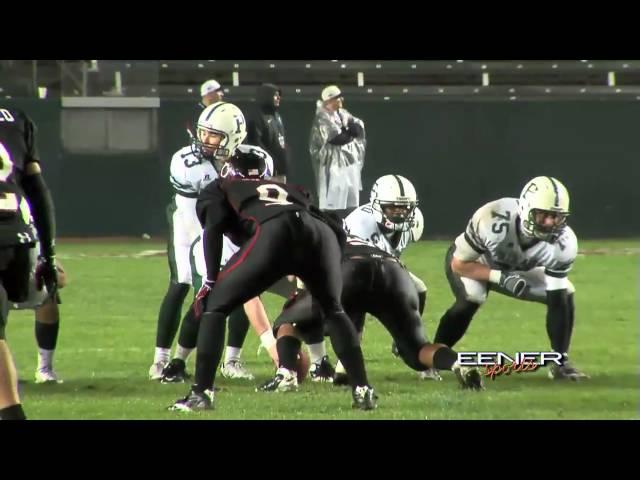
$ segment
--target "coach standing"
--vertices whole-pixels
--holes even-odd
[[[309,147],[320,209],[333,212],[344,217],[359,205],[359,193],[362,188],[361,173],[364,162],[366,143],[364,122],[350,114],[343,106],[343,97],[340,89],[333,85],[322,89],[321,98],[317,103],[316,116],[312,127]]]

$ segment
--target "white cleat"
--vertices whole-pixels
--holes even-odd
[[[279,368],[276,372],[274,378],[269,380],[260,386],[256,388],[256,392],[289,392],[298,390],[297,376],[295,372],[284,368]]]
[[[475,367],[470,367],[460,366],[457,361],[453,366],[452,370],[463,389],[475,390],[477,391],[484,390],[484,383],[479,369]]]
[[[233,360],[222,364],[221,369],[222,376],[229,379],[233,379],[254,380],[254,375],[247,370],[244,366],[240,360]]]
[[[433,368],[430,368],[426,370],[421,372],[418,372],[418,375],[419,379],[424,380],[438,381],[442,381],[442,378],[439,373],[437,369]]]
[[[157,381],[161,379],[163,370],[166,367],[168,363],[167,361],[160,361],[152,364],[149,370],[149,379],[153,381]]]
[[[63,383],[63,380],[59,379],[55,371],[51,368],[45,368],[41,369],[38,369],[35,374],[35,383],[39,384],[52,383],[59,384]]]

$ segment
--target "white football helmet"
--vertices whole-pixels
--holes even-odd
[[[241,110],[233,104],[225,102],[217,102],[204,109],[199,118],[197,126],[197,132],[194,144],[197,151],[200,155],[206,158],[214,158],[225,160],[234,154],[236,149],[243,141],[247,134],[246,123],[245,118]],[[212,147],[202,142],[202,138],[207,132],[221,135],[222,139],[217,147]]]
[[[569,195],[567,190],[561,182],[552,177],[541,176],[533,179],[527,183],[523,189],[519,199],[519,213],[522,231],[529,236],[545,241],[553,242],[560,236],[566,225],[566,220],[569,213]],[[539,214],[552,215],[553,225],[545,225],[540,223],[541,219]]]
[[[423,234],[424,230],[424,220],[423,215],[420,209],[416,206],[413,222],[411,229],[412,237],[412,241],[416,242],[420,240]]]
[[[374,217],[383,230],[388,231],[408,231],[412,228],[417,204],[418,204],[417,195],[414,187],[408,179],[399,175],[385,175],[377,180],[374,184],[371,191],[370,198]]]

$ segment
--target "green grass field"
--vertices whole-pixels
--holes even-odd
[[[59,253],[69,277],[69,285],[62,293],[60,336],[55,360],[57,371],[65,381],[62,385],[37,385],[33,383],[37,351],[33,331],[33,312],[11,312],[7,334],[22,380],[21,390],[26,413],[32,419],[429,419],[635,419],[639,418],[638,241],[583,241],[571,278],[577,289],[577,313],[571,353],[574,363],[593,377],[577,385],[548,381],[545,370],[499,377],[486,383],[486,392],[461,391],[451,373],[443,371],[443,382],[425,382],[390,353],[390,337],[373,318],[368,320],[363,343],[370,379],[380,397],[378,410],[371,412],[351,411],[349,390],[304,382],[296,394],[254,394],[254,387],[273,373],[267,354],[257,355],[258,338],[250,331],[242,357],[258,379],[254,382],[230,381],[219,377],[215,411],[190,415],[164,411],[169,404],[186,393],[187,386],[152,383],[146,377],[153,356],[157,312],[167,284],[168,270],[166,256],[137,256],[144,250],[164,250],[165,244],[150,242],[72,244],[60,241]],[[544,307],[492,294],[457,347],[458,351],[499,350],[506,352],[548,350]],[[442,269],[446,242],[421,242],[408,248],[403,258],[412,271],[425,280],[429,288],[429,299],[424,318],[428,334],[433,337],[439,318],[453,300]],[[275,318],[282,300],[267,293],[263,298],[271,319]],[[188,370],[194,370],[192,357]]]

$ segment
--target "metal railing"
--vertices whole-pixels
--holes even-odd
[[[497,100],[540,99],[558,99],[596,97],[606,99],[636,99],[640,94],[640,60],[352,60],[54,60],[0,60],[0,97],[111,96],[175,98],[197,97],[200,83],[210,78],[216,78],[233,98],[253,98],[256,86],[268,82],[278,84],[290,99],[317,98],[323,85],[338,84],[350,97],[396,100],[432,100],[457,98]]]

